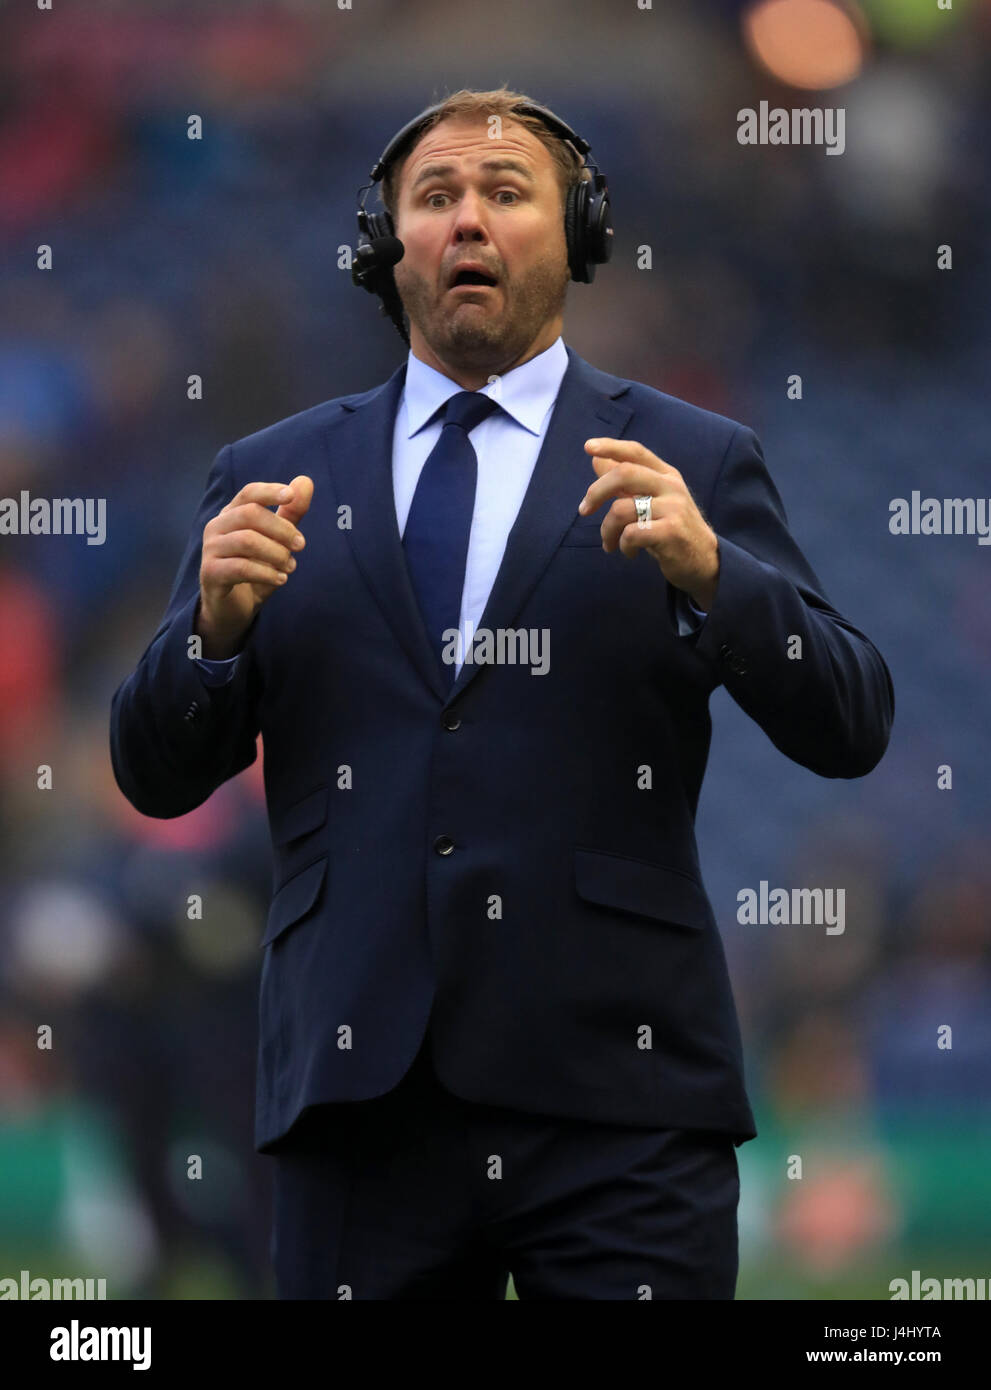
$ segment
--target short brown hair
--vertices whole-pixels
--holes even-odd
[[[562,195],[562,209],[570,187],[592,176],[573,146],[557,137],[540,118],[513,110],[518,104],[533,102],[525,95],[504,87],[482,93],[463,88],[445,98],[435,113],[425,122],[409,147],[389,166],[380,183],[380,192],[383,204],[395,224],[400,176],[406,161],[424,134],[445,119],[498,116],[518,122],[545,145],[554,163]]]

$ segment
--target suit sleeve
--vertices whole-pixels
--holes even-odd
[[[219,785],[255,761],[258,730],[258,674],[250,653],[251,626],[228,683],[211,687],[204,682],[190,647],[199,601],[199,576],[203,528],[237,492],[232,473],[230,444],[220,451],[212,464],[163,620],[134,670],[119,686],[112,700],[110,722],[111,761],[118,786],[134,807],[145,815],[167,819],[184,814],[202,804]]]
[[[681,637],[711,666],[715,678],[786,756],[820,775],[837,779],[864,776],[881,760],[889,740],[894,711],[894,691],[888,667],[873,643],[832,607],[819,580],[790,533],[783,504],[768,471],[755,433],[741,424],[731,438],[707,508],[706,517],[719,539],[720,568],[716,596],[710,611],[696,631]],[[669,585],[669,617],[679,633],[674,589]]]

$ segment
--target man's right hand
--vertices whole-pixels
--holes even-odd
[[[293,554],[306,543],[296,524],[310,507],[315,483],[306,475],[299,475],[289,484],[250,482],[204,527],[200,576],[200,598],[193,630],[203,638],[203,656],[208,659],[228,659],[236,654],[258,610],[275,589],[281,587],[297,564]],[[268,509],[277,505],[276,513]]]

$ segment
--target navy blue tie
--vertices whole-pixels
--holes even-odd
[[[431,640],[449,685],[454,683],[455,663],[443,661],[444,630],[458,629],[477,479],[477,458],[468,433],[497,408],[497,401],[477,392],[462,391],[448,399],[441,411],[444,420],[441,436],[422,467],[402,538],[410,578]]]

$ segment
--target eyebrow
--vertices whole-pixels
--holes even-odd
[[[514,172],[532,184],[536,182],[530,170],[513,158],[492,158],[483,162],[479,168],[487,172],[496,172],[501,171]],[[426,166],[421,170],[411,186],[411,192],[428,179],[445,177],[457,171],[455,166],[449,163],[434,163]]]

